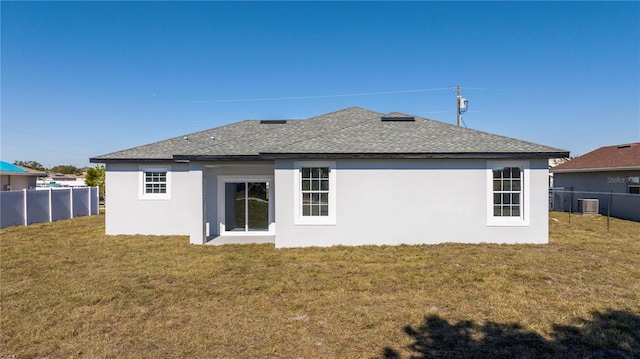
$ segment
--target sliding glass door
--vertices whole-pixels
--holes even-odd
[[[269,190],[267,182],[225,182],[225,231],[230,232],[239,232],[268,231],[269,227]]]

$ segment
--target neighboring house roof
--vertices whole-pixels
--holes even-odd
[[[568,157],[568,151],[444,123],[400,113],[383,114],[357,107],[353,107],[304,120],[248,120],[96,157],[89,159],[94,163],[129,161],[193,160],[303,158],[461,158],[484,157]]]
[[[640,170],[640,142],[635,143],[602,147],[557,166],[551,169],[552,172],[579,172],[600,171],[623,170]]]
[[[8,163],[9,162],[0,161],[0,171],[7,172],[26,173],[28,173],[28,171],[15,165]]]
[[[45,174],[32,170],[23,168],[9,163],[4,161],[0,161],[0,174],[4,175],[21,176],[41,176]]]

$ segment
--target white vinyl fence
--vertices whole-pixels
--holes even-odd
[[[52,188],[45,190],[0,191],[0,228],[19,225],[27,225],[35,223],[49,222],[81,216],[94,215],[99,214],[99,194],[98,187],[86,187],[82,188]]]

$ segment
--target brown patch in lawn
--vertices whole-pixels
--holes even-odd
[[[461,245],[354,247],[279,249],[265,245],[190,246],[186,237],[126,236],[104,236],[104,215],[0,230],[1,329],[0,334],[0,357],[34,358],[60,357],[380,357],[390,353],[402,357],[423,355],[415,347],[433,319],[444,328],[466,328],[470,333],[469,345],[481,345],[484,337],[498,329],[545,344],[548,350],[561,350],[562,343],[556,339],[559,327],[582,328],[590,321],[604,323],[598,315],[627,315],[632,322],[640,312],[640,223],[612,219],[610,232],[606,231],[606,218],[574,216],[569,224],[565,214],[551,213],[549,245]],[[618,330],[619,343],[634,335],[637,346],[638,332]],[[452,356],[466,356],[463,346],[450,352]]]

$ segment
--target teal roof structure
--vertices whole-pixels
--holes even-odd
[[[0,161],[0,171],[5,172],[6,172],[27,173],[28,171],[12,164],[8,163],[9,162]]]

